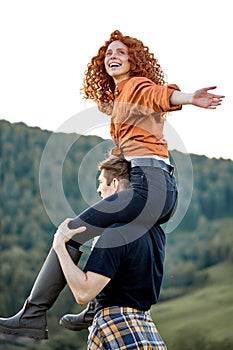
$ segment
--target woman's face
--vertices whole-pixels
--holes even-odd
[[[130,74],[130,66],[127,46],[122,43],[121,41],[117,40],[118,41],[113,41],[108,47],[106,51],[104,64],[105,62],[105,68],[107,72],[113,79],[115,83],[116,84],[117,84],[121,81],[126,79],[129,78]]]

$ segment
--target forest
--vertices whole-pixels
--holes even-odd
[[[84,136],[73,134],[57,133],[30,127],[23,123],[10,123],[4,120],[0,120],[0,239],[0,315],[6,318],[19,310],[28,294],[50,248],[57,225],[67,217],[73,217],[92,203],[100,199],[96,191],[97,165],[108,153],[112,146],[111,141],[95,136]],[[233,349],[232,298],[230,291],[233,285],[232,277],[233,267],[233,160],[210,158],[205,156],[184,154],[172,149],[170,155],[176,168],[175,174],[182,194],[180,201],[182,216],[180,221],[167,235],[167,248],[164,280],[159,303],[152,308],[152,314],[170,350],[215,349],[217,343],[220,350]],[[87,332],[74,332],[68,331],[59,326],[59,318],[65,313],[78,312],[84,308],[77,305],[67,286],[48,313],[49,333],[49,341],[42,343],[30,342],[22,347],[26,349],[59,350],[85,349]],[[0,349],[19,349],[20,345],[5,339],[0,337]],[[210,317],[202,324],[202,314],[209,302],[214,302],[211,310],[203,313]],[[211,322],[219,318],[217,335],[209,331],[217,325]],[[87,243],[80,266],[84,263],[89,250]],[[201,309],[196,313],[197,307],[193,308],[197,303]],[[182,170],[188,165],[187,173]]]

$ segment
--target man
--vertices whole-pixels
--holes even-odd
[[[127,189],[130,185],[129,181],[128,162],[122,158],[108,158],[99,164],[99,170],[101,171],[98,178],[98,185],[97,192],[100,194],[101,198],[105,198],[122,190]],[[64,315],[60,320],[60,324],[64,327],[71,330],[75,331],[79,331],[88,328],[92,324],[95,312],[96,304],[95,300],[91,300],[88,304],[86,308],[78,315],[70,314]],[[92,249],[98,238],[97,236],[92,242]]]
[[[53,247],[57,255],[67,282],[78,304],[85,304],[96,298],[95,316],[88,338],[88,350],[137,348],[144,349],[167,349],[152,320],[149,312],[151,305],[157,302],[162,281],[165,246],[165,236],[160,226],[154,226],[147,231],[145,226],[145,233],[136,239],[131,241],[125,238],[122,224],[114,224],[111,228],[107,228],[95,244],[83,271],[75,265],[66,249],[66,242],[75,235],[84,231],[86,227],[80,227],[71,231],[68,227],[69,219],[66,219],[59,227],[54,237]],[[120,183],[117,177],[107,180],[106,169],[102,169],[99,179],[99,191],[103,197],[113,194],[113,200],[120,188]],[[129,230],[134,230],[134,223],[127,226]]]
[[[115,231],[106,230],[97,242],[83,271],[76,267],[80,255],[77,248],[65,243],[71,239],[74,234],[81,232],[86,228],[79,228],[75,230],[69,230],[67,224],[69,220],[68,218],[59,228],[55,236],[53,245],[55,249],[51,249],[47,258],[22,309],[15,316],[0,319],[0,332],[47,340],[48,334],[46,319],[46,313],[56,300],[67,281],[77,300],[80,304],[85,304],[97,297],[96,316],[90,333],[88,349],[103,349],[105,345],[110,349],[121,349],[121,343],[128,345],[136,340],[141,349],[150,347],[162,349],[166,348],[157,331],[148,311],[151,305],[157,302],[162,281],[165,243],[165,235],[159,226],[153,227],[138,239],[134,239],[138,229],[131,223],[129,227],[132,239],[131,243],[123,244],[119,240],[126,238],[122,234],[123,226],[115,224]],[[114,200],[122,189],[129,186],[128,163],[122,158],[110,158],[100,164],[101,174],[99,181],[99,191],[103,197],[111,195],[108,200]],[[111,330],[108,338],[103,340],[96,322],[103,321],[104,331]],[[110,319],[117,317],[114,322],[115,328],[109,330],[109,325],[105,318],[108,312]],[[120,327],[119,323],[123,324],[123,331]],[[126,328],[125,317],[128,319]],[[121,254],[128,249],[127,254]],[[110,237],[113,232],[115,237]],[[97,266],[98,271],[94,271]],[[116,329],[120,332],[115,333]]]

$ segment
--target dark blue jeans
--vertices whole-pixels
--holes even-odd
[[[160,168],[154,167],[139,167],[137,166],[130,169],[130,179],[131,187],[98,202],[84,211],[69,223],[69,227],[72,229],[82,226],[88,227],[86,231],[73,237],[72,240],[81,244],[89,240],[94,237],[102,234],[106,228],[112,227],[114,229],[117,225],[118,231],[124,232],[126,242],[132,239],[132,235],[136,239],[142,234],[146,232],[154,225],[159,225],[168,221],[175,209],[177,200],[177,189],[175,177]]]

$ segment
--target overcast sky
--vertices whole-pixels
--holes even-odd
[[[166,74],[169,83],[175,83],[185,92],[191,92],[205,86],[217,85],[216,93],[227,96],[222,106],[215,111],[204,110],[186,105],[181,112],[173,112],[168,118],[168,123],[179,136],[188,152],[213,157],[233,158],[232,135],[232,116],[233,109],[231,85],[233,80],[232,67],[233,58],[232,49],[232,34],[233,30],[231,4],[230,0],[198,0],[194,1],[176,0],[158,1],[154,0],[134,1],[119,0],[115,1],[45,0],[0,0],[0,119],[5,119],[11,122],[24,122],[28,125],[54,131],[59,130],[77,115],[77,119],[85,134],[91,127],[91,122],[87,127],[82,111],[91,108],[90,118],[96,113],[91,104],[84,103],[80,95],[83,74],[87,64],[113,30],[118,29],[124,34],[136,37],[144,42],[157,57]],[[109,119],[99,115],[100,125],[106,125],[104,129],[92,129],[89,133],[97,133],[106,138],[110,137],[107,124]],[[98,127],[98,123],[93,116],[93,127]]]

